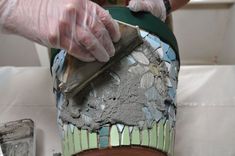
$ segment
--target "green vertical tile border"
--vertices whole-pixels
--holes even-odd
[[[111,127],[110,136],[110,142],[111,146],[119,146],[120,145],[119,142],[119,133],[117,128],[116,125],[114,125]]]
[[[98,142],[97,138],[97,134],[95,133],[88,133],[89,135],[89,149],[99,148],[98,147],[98,143],[97,140]]]
[[[132,139],[131,144],[134,145],[140,145],[140,135],[139,128],[138,127],[134,127],[133,132],[132,130],[131,141]]]
[[[147,129],[145,129],[140,133],[142,133],[141,138],[142,136],[142,140],[141,145],[145,146],[149,146],[149,134]]]
[[[72,128],[75,128],[71,125],[68,125],[67,133],[68,137],[68,148],[70,155],[74,154],[75,151],[74,146],[74,142],[73,133],[74,129]]]
[[[158,141],[157,148],[161,150],[163,150],[164,142],[164,122],[162,119],[158,124]]]
[[[82,128],[81,133],[81,144],[82,150],[84,150],[88,149],[88,139],[87,130],[83,130]]]
[[[157,125],[155,121],[151,130],[150,128],[150,145],[148,146],[155,148],[157,148],[157,138],[158,140],[157,135]]]
[[[74,144],[75,152],[77,153],[81,151],[82,150],[81,147],[81,131],[77,128],[75,127],[73,135],[74,135]]]
[[[122,133],[121,141],[121,145],[130,145],[130,141],[129,130],[128,126],[125,126],[125,127]]]
[[[174,154],[174,147],[175,133],[174,128],[171,128],[170,135],[170,145],[168,153],[169,156],[173,156]]]
[[[167,120],[164,126],[164,145],[163,150],[166,152],[168,152],[169,148],[170,144],[169,146],[170,142],[170,124],[168,120]]]
[[[63,150],[64,156],[71,156],[69,155],[68,142],[68,137],[67,133],[68,129],[68,125],[64,125],[63,129],[64,131],[63,145]]]
[[[99,148],[105,148],[109,147],[109,136],[103,136],[99,138]]]

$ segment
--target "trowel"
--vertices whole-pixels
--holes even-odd
[[[97,61],[88,63],[80,61],[72,56],[67,56],[65,62],[65,69],[63,75],[62,81],[59,85],[59,89],[68,97],[72,97],[75,95],[85,87],[90,84],[92,80],[93,80],[104,72],[108,69],[114,64],[119,61],[125,56],[130,54],[133,50],[143,42],[139,31],[139,27],[137,26],[130,25],[126,23],[118,21],[116,22],[118,22],[121,34],[121,39],[116,43],[114,43],[115,51],[115,55],[106,63],[102,63]]]

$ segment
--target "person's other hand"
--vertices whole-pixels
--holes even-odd
[[[159,18],[163,21],[165,21],[166,17],[166,10],[163,0],[130,0],[128,7],[131,10],[135,12],[141,11],[145,11],[150,12],[155,16]]]
[[[120,38],[120,34],[118,25],[105,10],[96,4],[88,0],[1,0],[0,5],[0,26],[2,25],[3,30],[21,35],[27,38],[49,47],[60,48],[66,49],[68,53],[83,61],[89,62],[97,59],[98,61],[105,62],[114,55],[115,51],[113,44],[113,42],[117,42]]]

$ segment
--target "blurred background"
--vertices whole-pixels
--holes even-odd
[[[192,0],[189,4],[183,8],[173,13],[173,28],[179,44],[182,65],[211,65],[215,64],[222,65],[235,64],[235,6],[234,4],[235,0]],[[49,66],[47,48],[34,43],[23,38],[17,36],[0,34],[0,66]]]

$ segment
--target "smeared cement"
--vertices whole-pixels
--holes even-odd
[[[158,121],[164,118],[168,118],[168,108],[172,103],[172,99],[167,95],[168,90],[166,83],[166,77],[169,77],[169,73],[164,61],[161,60],[158,55],[146,41],[144,44],[140,46],[137,50],[138,53],[143,53],[146,57],[144,59],[145,64],[141,64],[143,60],[137,60],[131,55],[123,59],[109,70],[94,80],[90,85],[75,96],[69,99],[63,98],[61,102],[63,103],[60,109],[60,114],[59,116],[63,122],[71,123],[80,128],[94,131],[99,129],[103,125],[120,123],[131,126],[137,126],[142,129],[142,128],[147,127],[151,128],[153,121]],[[141,88],[141,77],[147,72],[152,72],[154,76],[154,82],[150,88]],[[145,60],[146,58],[150,61],[149,62]],[[137,58],[141,59],[141,57]]]

